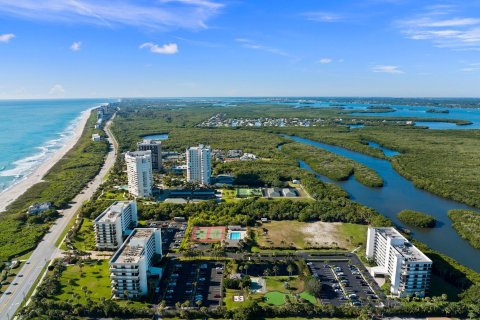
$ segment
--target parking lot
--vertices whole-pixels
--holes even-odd
[[[219,306],[222,300],[222,283],[224,268],[224,262],[196,261],[183,261],[172,259],[168,264],[162,280],[160,290],[161,299],[165,300],[167,306],[171,307],[175,307],[178,302],[184,307],[198,307],[202,306],[209,307],[214,307]],[[188,305],[183,304],[187,301]]]
[[[361,266],[357,268],[357,264],[350,264],[355,262],[340,260],[335,261],[323,260],[313,260],[308,262],[311,273],[321,281],[322,285],[322,290],[321,297],[322,303],[329,303],[335,305],[339,305],[347,303],[356,306],[361,306],[366,304],[377,305],[381,303],[380,298],[377,294],[377,288],[372,288],[367,282],[365,277],[370,277],[365,272]]]
[[[185,230],[187,226],[187,223],[180,223],[168,221],[167,222],[161,221],[156,222],[151,222],[147,225],[150,227],[161,227],[162,237],[162,250],[164,255],[169,252],[173,251],[175,249],[179,248],[183,238],[185,234]]]

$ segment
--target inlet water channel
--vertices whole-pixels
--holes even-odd
[[[352,177],[345,181],[334,181],[323,176],[317,174],[318,178],[325,182],[333,183],[343,188],[350,196],[352,200],[375,209],[398,225],[410,230],[412,236],[432,248],[455,259],[462,264],[480,272],[480,250],[474,248],[465,240],[460,237],[452,227],[447,214],[449,210],[456,209],[479,210],[461,203],[445,199],[415,187],[412,182],[404,178],[393,169],[389,161],[376,158],[340,147],[326,144],[294,136],[283,136],[296,142],[320,148],[356,161],[376,171],[384,181],[384,186],[380,188],[373,188],[367,187],[358,182]],[[438,220],[435,228],[428,229],[414,228],[404,224],[396,218],[396,214],[405,208],[426,213],[433,216]],[[300,166],[307,170],[313,171],[306,163],[299,161]],[[387,156],[392,154],[387,154],[390,150],[379,147]]]

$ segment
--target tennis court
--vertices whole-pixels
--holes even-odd
[[[240,198],[245,197],[252,197],[256,196],[260,197],[264,194],[262,194],[262,190],[259,188],[237,188],[236,191],[236,196]]]
[[[195,242],[208,243],[219,242],[225,240],[226,231],[226,227],[222,226],[218,226],[202,227],[195,226],[192,231],[191,240]]]

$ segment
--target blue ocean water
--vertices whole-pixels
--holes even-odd
[[[83,111],[98,106],[103,103],[110,102],[106,99],[76,99],[74,100],[0,100],[0,192],[4,191],[14,184],[27,176],[65,144],[72,135]]]

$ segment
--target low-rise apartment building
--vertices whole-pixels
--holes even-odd
[[[392,294],[400,297],[413,296],[418,296],[423,297],[429,289],[432,261],[417,248],[413,245],[395,229],[391,227],[379,228],[368,227],[368,232],[366,254],[367,258],[374,259],[377,266],[370,269],[373,276],[382,275],[389,277],[391,284],[390,290]]]
[[[115,250],[123,243],[123,239],[137,226],[138,222],[137,206],[135,201],[117,201],[99,215],[94,221],[95,241],[96,247],[100,250]]]

